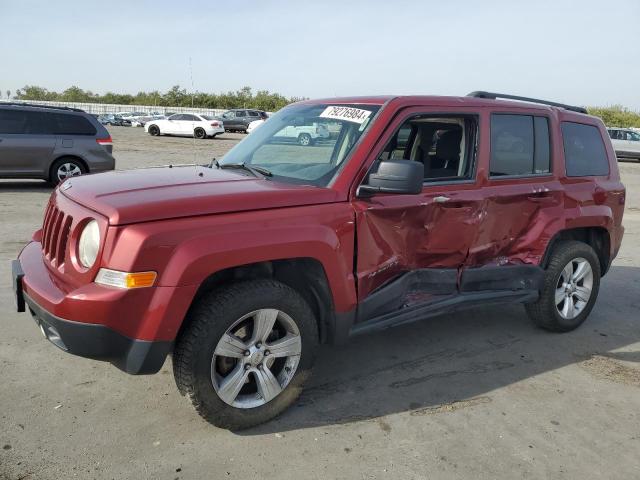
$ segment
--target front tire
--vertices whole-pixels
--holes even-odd
[[[219,427],[236,430],[252,427],[274,418],[291,405],[301,393],[303,385],[310,374],[318,344],[318,332],[315,318],[308,304],[295,290],[279,282],[271,280],[257,280],[238,283],[205,295],[191,309],[187,319],[187,327],[177,342],[173,358],[174,375],[179,391],[188,397],[200,415],[209,422]]]
[[[525,306],[528,315],[537,326],[555,332],[567,332],[575,329],[585,321],[595,304],[599,290],[599,286],[601,275],[600,262],[594,250],[588,244],[577,241],[563,241],[555,245],[546,269],[539,299],[535,302]]]
[[[303,146],[308,146],[312,145],[312,140],[311,136],[307,133],[303,133],[298,136],[298,143]]]

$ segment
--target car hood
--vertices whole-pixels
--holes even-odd
[[[335,190],[307,185],[296,185],[245,175],[239,171],[225,170],[200,166],[176,166],[172,167],[150,168],[110,172],[71,178],[62,183],[59,188],[62,194],[80,204],[107,217],[111,226],[182,217],[328,203],[338,201],[338,194]]]

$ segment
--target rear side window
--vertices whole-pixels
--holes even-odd
[[[96,135],[96,129],[85,117],[78,115],[56,113],[53,114],[55,125],[55,133],[61,135]]]
[[[0,133],[9,134],[42,135],[50,135],[54,134],[54,125],[52,119],[52,115],[48,113],[39,111],[19,110],[0,110]]]
[[[21,134],[26,133],[26,117],[23,112],[25,111],[0,109],[0,134]]]
[[[566,175],[570,177],[585,176],[597,176],[609,174],[609,164],[601,134],[599,129],[595,126],[569,122],[562,122],[561,126],[562,130],[564,147]]]
[[[527,115],[493,114],[491,118],[491,149],[490,176],[518,176],[550,173],[550,146],[548,121],[546,117],[538,117]]]

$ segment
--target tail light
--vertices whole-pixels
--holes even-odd
[[[97,138],[96,141],[99,144],[103,146],[106,146],[113,145],[113,142],[111,136],[109,136],[105,138]]]
[[[215,122],[215,121],[211,123],[211,126],[214,127],[218,127],[220,126],[219,122]]]

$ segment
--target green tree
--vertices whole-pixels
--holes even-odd
[[[58,95],[56,92],[50,92],[45,88],[33,85],[28,85],[16,91],[16,98],[20,100],[40,100],[44,101],[49,100],[56,100]]]
[[[60,93],[48,90],[42,87],[32,85],[28,85],[16,91],[16,98],[23,100],[51,100],[86,103],[99,103],[129,105],[139,105],[165,107],[191,107],[223,109],[238,108],[254,108],[269,111],[276,111],[288,104],[303,99],[294,97],[288,98],[277,93],[272,93],[266,90],[259,90],[254,94],[250,86],[245,86],[238,90],[219,93],[196,92],[189,94],[186,90],[177,84],[164,93],[156,90],[148,92],[140,91],[135,94],[108,92],[102,95],[96,94],[88,90],[84,90],[76,86],[72,86]]]
[[[588,107],[589,114],[600,117],[602,119],[606,126],[613,127],[640,127],[640,113],[632,111],[627,108],[620,105],[616,105],[609,107]]]

